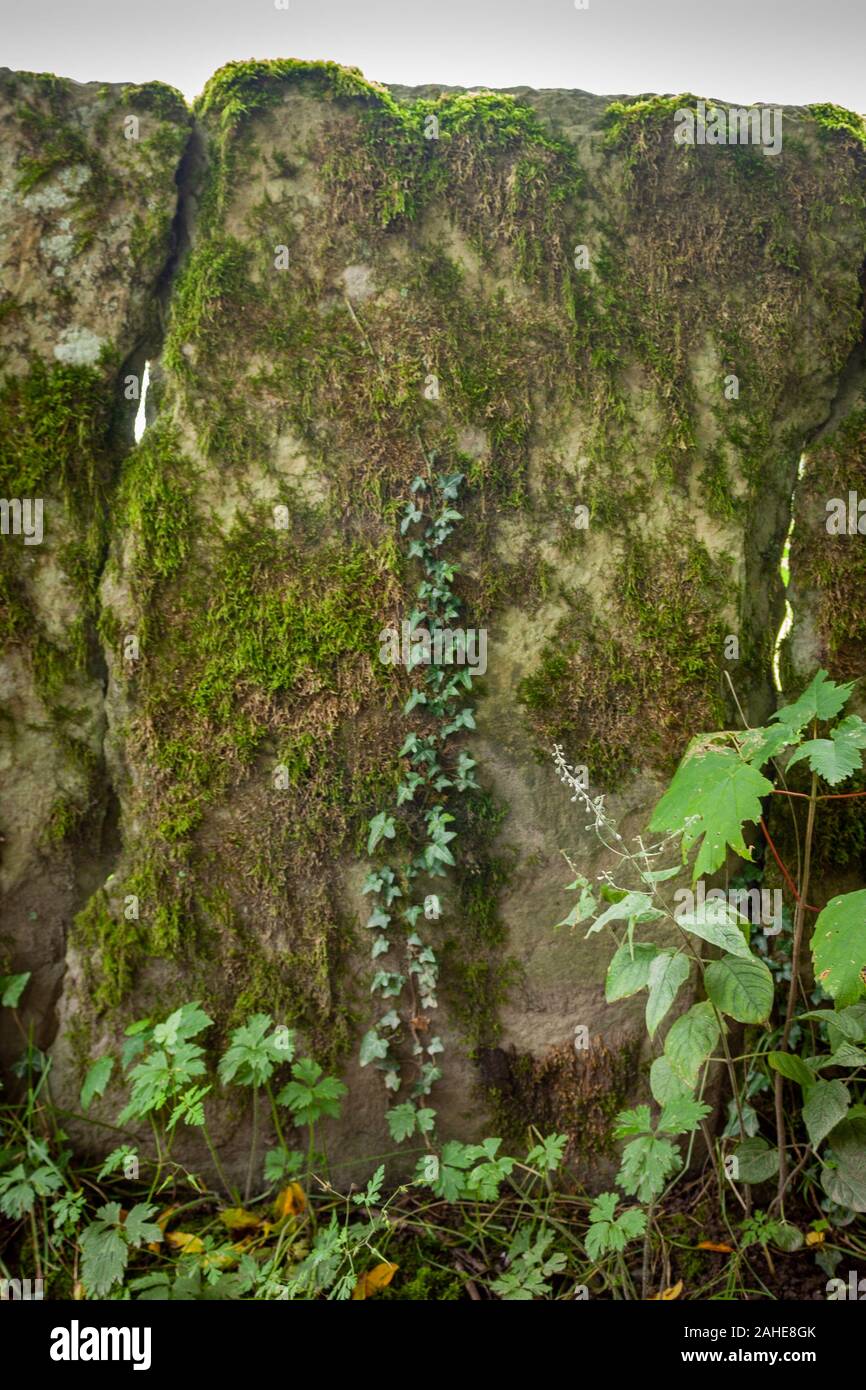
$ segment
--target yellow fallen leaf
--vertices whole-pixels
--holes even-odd
[[[166,1208],[156,1216],[156,1223],[165,1233],[165,1229],[173,1214],[179,1209],[177,1204]]]
[[[200,1262],[202,1269],[215,1268],[223,1271],[233,1269],[238,1263],[238,1255],[232,1250],[223,1250],[207,1253]]]
[[[679,1280],[675,1285],[665,1289],[656,1294],[651,1296],[651,1301],[669,1301],[677,1299],[683,1291],[683,1281]]]
[[[275,1214],[278,1220],[291,1216],[300,1214],[306,1206],[306,1196],[300,1183],[294,1182],[285,1187],[276,1197],[274,1205]]]
[[[355,1287],[352,1296],[353,1300],[363,1300],[372,1296],[390,1283],[398,1269],[398,1264],[383,1262],[361,1276]]]
[[[196,1254],[203,1253],[205,1247],[201,1239],[192,1233],[179,1231],[166,1233],[166,1242],[174,1248],[188,1254]]]
[[[718,1243],[710,1241],[701,1241],[695,1248],[705,1250],[723,1253],[733,1253],[733,1249],[730,1245],[723,1243]]]
[[[811,1246],[823,1244],[825,1237],[825,1233],[822,1231],[811,1231],[806,1234],[805,1240],[806,1246]]]
[[[223,1210],[219,1213],[220,1219],[227,1228],[231,1231],[249,1230],[257,1228],[260,1223],[257,1215],[242,1208],[237,1207]]]

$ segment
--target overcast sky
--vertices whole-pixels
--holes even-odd
[[[359,67],[368,77],[392,83],[580,88],[600,94],[689,91],[738,103],[761,101],[793,104],[829,100],[866,113],[866,0],[590,0],[584,11],[572,0],[136,0],[0,0],[0,65],[27,70],[50,71],[84,81],[167,81],[193,98],[216,68],[230,59],[288,57],[332,59]]]

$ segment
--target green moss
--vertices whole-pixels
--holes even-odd
[[[837,679],[853,679],[866,674],[866,611],[862,602],[866,586],[866,552],[859,536],[829,536],[826,530],[827,504],[834,497],[847,503],[849,491],[855,491],[860,498],[866,497],[866,408],[853,411],[835,433],[808,454],[805,475],[797,486],[790,566],[796,588],[815,595],[823,662]]]
[[[619,606],[616,624],[584,623],[576,616],[565,621],[545,648],[538,670],[522,682],[519,693],[536,731],[544,736],[547,750],[553,742],[562,743],[570,760],[587,766],[592,786],[613,789],[635,768],[648,765],[669,773],[680,757],[686,729],[718,727],[724,720],[725,708],[719,681],[719,666],[728,625],[723,614],[732,597],[727,571],[695,540],[659,556],[638,540],[630,539],[613,583]]]
[[[672,128],[674,115],[681,108],[692,108],[698,99],[693,94],[685,93],[675,96],[652,96],[627,102],[614,101],[606,107],[602,120],[606,144],[616,146],[627,140],[639,139],[648,127],[668,126]]]
[[[121,101],[133,107],[154,113],[162,122],[177,123],[183,126],[188,120],[189,112],[182,94],[176,89],[157,80],[141,84],[132,84],[124,86],[121,93]]]
[[[458,1023],[470,1055],[477,1058],[482,1050],[494,1047],[500,1036],[499,1013],[519,976],[518,963],[506,954],[508,931],[500,913],[499,900],[514,876],[513,853],[496,851],[496,842],[508,808],[482,791],[456,801],[453,808],[461,852],[456,874],[459,931],[447,938],[441,954],[444,986],[450,1013]]]
[[[188,556],[197,520],[193,503],[194,468],[180,449],[178,431],[166,420],[158,420],[146,431],[141,441],[124,462],[116,503],[119,528],[131,530],[137,540],[132,569],[133,587],[147,618],[147,602],[157,584],[170,579],[180,570]]]
[[[100,889],[76,916],[73,927],[73,940],[79,950],[88,982],[88,998],[97,1011],[119,1007],[132,983],[134,967],[140,953],[140,936],[138,923],[113,916],[105,893]]]
[[[841,132],[848,136],[862,146],[866,146],[866,122],[862,116],[843,107],[830,103],[816,103],[807,105],[807,109],[821,128],[834,133]]]
[[[541,1056],[496,1049],[483,1056],[483,1071],[494,1118],[493,1131],[512,1143],[524,1143],[531,1126],[543,1133],[560,1133],[568,1136],[567,1158],[613,1154],[612,1120],[633,1094],[640,1057],[641,1038],[632,1039],[615,1048],[610,1048],[597,1036],[586,1051],[577,1052],[571,1040],[550,1048]]]

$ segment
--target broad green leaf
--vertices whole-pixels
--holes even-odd
[[[767,1181],[778,1172],[779,1158],[778,1149],[769,1145],[764,1139],[756,1137],[744,1140],[737,1146],[733,1156],[736,1161],[734,1172],[734,1180],[749,1184]]]
[[[17,974],[0,976],[0,1004],[4,1007],[16,1008],[20,1000],[24,990],[31,977],[31,971]]]
[[[646,1024],[650,1037],[654,1036],[657,1028],[669,1011],[681,986],[688,978],[690,971],[690,962],[683,952],[670,953],[666,951],[657,955],[650,965],[648,975],[649,991],[646,1008]]]
[[[605,999],[609,1003],[632,996],[647,986],[651,964],[659,954],[659,949],[656,945],[642,943],[632,944],[625,940],[614,955],[607,970],[605,986]]]
[[[811,1020],[828,1025],[828,1036],[832,1029],[843,1039],[856,1043],[866,1038],[866,1005],[855,1005],[840,1010],[830,1009],[819,1009],[811,1010],[798,1016],[798,1021]]]
[[[846,1116],[850,1102],[850,1094],[846,1085],[841,1081],[817,1080],[806,1096],[802,1111],[803,1119],[813,1147],[817,1148],[822,1141]]]
[[[832,1067],[853,1068],[859,1068],[866,1064],[866,1051],[849,1042],[843,1040],[832,1054],[820,1060],[818,1070]]]
[[[742,732],[738,731],[735,735],[742,757],[760,769],[768,761],[776,756],[786,747],[797,742],[798,732],[782,723],[766,728],[757,728]]]
[[[82,1110],[86,1113],[93,1098],[103,1096],[113,1069],[114,1059],[109,1056],[103,1056],[93,1063],[88,1071],[81,1089],[80,1102]]]
[[[708,996],[719,1010],[741,1023],[761,1023],[769,1017],[774,997],[773,978],[766,964],[752,955],[747,959],[740,956],[728,955],[710,963],[706,968],[704,978]]]
[[[793,1252],[801,1248],[805,1242],[802,1232],[794,1224],[784,1221],[773,1222],[772,1233],[772,1240],[779,1248],[787,1252]]]
[[[866,1118],[857,1117],[846,1119],[836,1127],[829,1137],[829,1151],[825,1150],[821,1179],[824,1190],[830,1198],[840,1206],[859,1212],[866,1212]]]
[[[706,736],[693,740],[670,785],[655,809],[651,823],[652,831],[682,831],[682,846],[684,857],[699,840],[703,840],[693,871],[693,881],[718,869],[724,861],[729,846],[744,859],[751,860],[751,853],[743,838],[742,827],[745,822],[756,822],[761,817],[761,798],[772,792],[773,786],[755,767],[744,761],[732,749],[706,748]]]
[[[827,677],[827,672],[821,668],[815,675],[807,688],[797,701],[776,711],[772,718],[776,721],[797,730],[814,719],[825,721],[834,717],[846,703],[853,689],[854,683],[838,685]]]
[[[829,732],[829,737],[805,742],[798,748],[789,760],[789,767],[804,759],[808,759],[810,768],[832,786],[845,780],[862,766],[861,750],[866,746],[866,723],[856,715],[851,715]]]
[[[805,1089],[811,1087],[815,1082],[815,1077],[800,1057],[793,1054],[777,1051],[767,1053],[767,1059],[771,1067],[785,1077],[796,1082]]]
[[[665,1039],[664,1052],[674,1073],[691,1087],[696,1084],[701,1066],[712,1053],[719,1038],[719,1028],[712,1006],[709,1002],[703,1002],[692,1006],[689,1011],[674,1022]]]
[[[640,921],[652,921],[664,916],[663,912],[652,907],[651,896],[642,892],[628,892],[619,900],[611,904],[592,924],[586,933],[587,937],[599,931],[611,921],[635,920]]]
[[[710,897],[693,913],[677,914],[676,921],[680,927],[713,945],[717,946],[732,955],[748,959],[753,959],[739,916],[735,908],[725,900]]]
[[[816,919],[811,944],[816,979],[827,994],[840,1006],[853,1005],[866,989],[866,889],[833,897]]]
[[[693,1090],[675,1074],[671,1068],[670,1063],[664,1055],[654,1059],[650,1068],[650,1086],[653,1097],[659,1105],[663,1106],[673,1099],[683,1096],[691,1096]]]
[[[576,881],[570,888],[580,887],[580,895],[577,901],[565,919],[556,925],[560,927],[572,927],[582,922],[592,915],[597,906],[596,898],[587,883],[580,883]]]

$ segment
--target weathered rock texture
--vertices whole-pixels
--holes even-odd
[[[692,732],[735,722],[727,675],[749,719],[763,720],[775,702],[771,661],[785,601],[779,568],[801,453],[833,421],[812,455],[841,480],[864,468],[862,414],[850,414],[863,335],[866,157],[861,125],[832,109],[784,111],[781,155],[752,146],[677,147],[672,113],[686,98],[625,103],[574,92],[385,91],[336,66],[290,63],[229,65],[212,79],[191,121],[167,89],[87,88],[24,76],[3,79],[3,291],[5,496],[45,494],[49,522],[41,549],[4,536],[4,884],[11,964],[37,974],[30,1007],[64,1093],[72,1096],[82,1065],[130,1019],[200,997],[224,1033],[255,1008],[300,1029],[318,1057],[341,1069],[351,1095],[332,1139],[339,1158],[388,1148],[380,1076],[357,1065],[357,1040],[372,1018],[363,934],[366,824],[394,792],[403,738],[424,719],[401,713],[410,678],[378,663],[378,632],[408,614],[417,580],[396,515],[429,459],[468,478],[451,547],[467,624],[487,629],[489,667],[469,748],[483,789],[450,802],[460,845],[434,938],[444,971],[437,1030],[447,1047],[435,1098],[444,1131],[465,1137],[540,1122],[570,1133],[576,1153],[601,1151],[607,1115],[644,1084],[642,1003],[604,1006],[608,943],[550,929],[568,906],[563,848],[590,878],[608,864],[555,774],[548,751],[557,740],[633,835],[640,830]],[[862,671],[862,612],[838,596],[836,562],[809,541],[806,509],[794,530],[794,606],[804,605],[782,666],[794,681],[820,657],[846,676]],[[120,387],[146,354],[154,360],[149,429],[132,450]],[[45,393],[69,403],[71,422],[44,430]],[[240,1155],[248,1141],[243,1116],[224,1115]],[[142,141],[124,139],[123,116],[138,112]],[[594,1039],[588,1053],[572,1047],[578,1024]],[[176,172],[183,206],[173,238]]]

